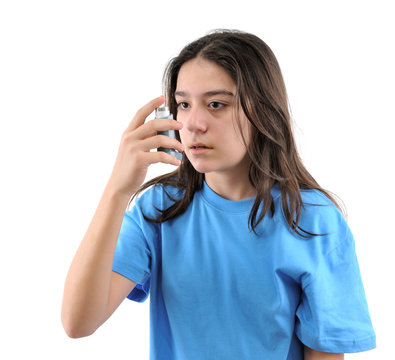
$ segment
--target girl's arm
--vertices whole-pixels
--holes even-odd
[[[336,353],[330,353],[320,352],[309,348],[305,346],[304,349],[304,359],[307,360],[344,360],[344,354]]]
[[[176,149],[183,152],[183,145],[175,139],[165,136],[156,136],[158,131],[173,130],[178,130],[182,128],[182,124],[172,119],[156,119],[144,124],[146,118],[165,100],[163,96],[153,100],[138,111],[123,135],[113,170],[93,218],[72,262],[66,280],[62,308],[62,322],[66,332],[71,337],[80,337],[92,334],[112,313],[122,301],[132,290],[136,284],[132,281],[112,271],[112,265],[116,246],[125,211],[130,198],[138,189],[144,181],[149,165],[159,162],[179,165],[179,159],[164,152],[150,152],[151,149],[162,147]]]
[[[108,187],[103,194],[91,223],[78,249],[70,267],[66,280],[62,308],[62,323],[68,336],[76,338],[90,335],[106,320],[133,288],[136,284],[131,281],[112,272],[112,264],[118,235],[129,198],[112,192]]]

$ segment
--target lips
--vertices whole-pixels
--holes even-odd
[[[210,147],[202,143],[196,143],[191,146],[189,147],[192,149],[212,149],[212,147]]]

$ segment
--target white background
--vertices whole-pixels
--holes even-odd
[[[393,247],[394,162],[393,132],[394,114],[394,12],[389,1],[243,1],[232,4],[231,0],[209,1],[1,1],[0,10],[0,222],[1,251],[0,256],[0,359],[106,359],[110,358],[149,359],[149,302],[142,304],[125,301],[109,321],[91,337],[75,340],[68,339],[59,320],[64,280],[73,255],[88,226],[113,166],[121,135],[138,108],[161,93],[162,73],[166,64],[187,43],[215,28],[234,28],[254,33],[267,42],[277,56],[284,75],[294,119],[297,125],[296,135],[302,157],[308,169],[320,184],[340,196],[347,208],[349,223],[356,239],[357,251],[378,345],[376,350],[346,357],[354,359],[388,359],[393,357],[394,285]],[[155,165],[150,169],[149,177],[172,170],[172,166]]]

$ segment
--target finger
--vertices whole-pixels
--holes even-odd
[[[177,140],[165,135],[158,135],[146,139],[142,141],[141,142],[139,148],[144,151],[149,151],[153,149],[161,147],[171,149],[175,149],[180,153],[184,151],[185,150],[185,146]]]
[[[174,156],[171,155],[165,152],[159,151],[158,152],[154,152],[146,153],[148,158],[149,158],[148,162],[151,164],[158,163],[164,163],[173,165],[178,166],[181,164],[181,161]]]
[[[143,139],[152,136],[156,135],[156,132],[160,131],[175,130],[179,130],[183,127],[182,123],[172,119],[154,119],[136,129],[133,135],[134,138]]]
[[[130,131],[134,130],[140,126],[144,123],[146,118],[158,107],[162,104],[163,104],[165,100],[165,96],[161,96],[152,100],[141,108],[139,109],[130,123],[127,128],[126,131]]]

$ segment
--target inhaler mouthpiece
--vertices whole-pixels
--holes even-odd
[[[168,106],[159,106],[155,111],[155,117],[158,118],[166,118],[170,115],[170,111]]]

